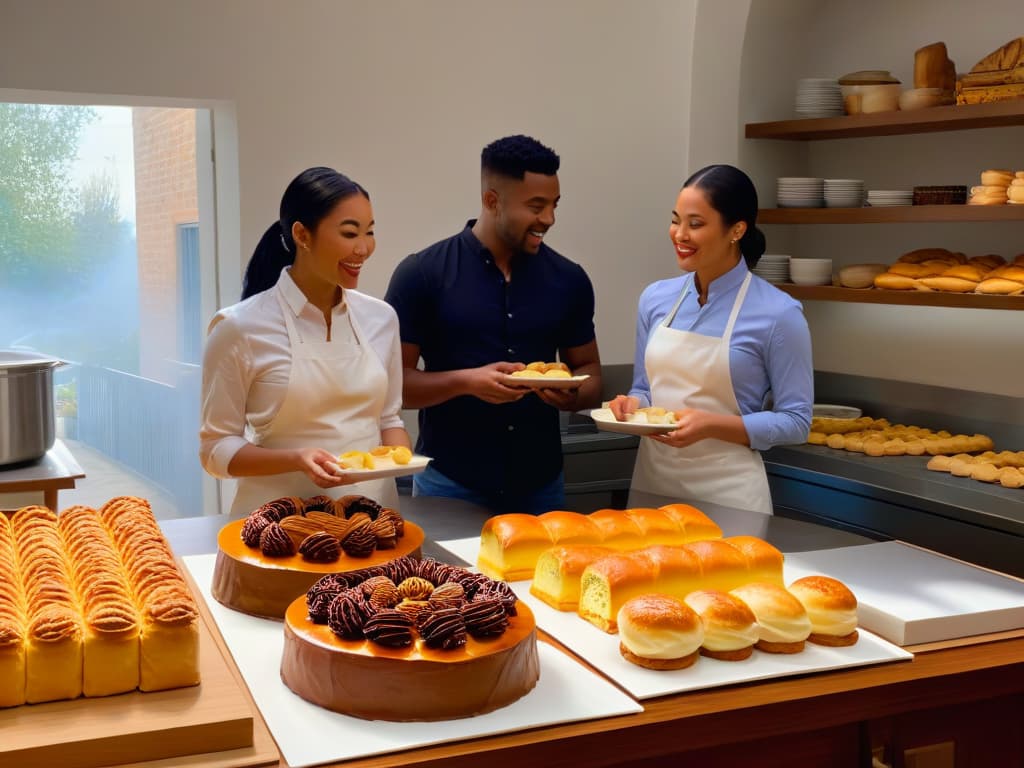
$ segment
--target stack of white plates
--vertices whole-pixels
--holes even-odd
[[[790,274],[792,282],[798,285],[826,285],[831,283],[832,275],[832,260],[828,258],[794,258],[789,261]]]
[[[824,179],[820,178],[798,177],[779,177],[777,183],[777,199],[779,207],[822,207],[824,203]]]
[[[867,204],[874,207],[887,206],[910,206],[913,202],[913,194],[912,190],[869,190],[867,193]]]
[[[789,281],[789,269],[790,255],[764,254],[752,270],[755,274],[772,283],[784,283]]]
[[[795,105],[796,115],[801,118],[818,118],[840,116],[844,114],[843,101],[840,87],[836,79],[820,78],[805,78],[798,81]]]
[[[864,199],[864,181],[851,179],[824,179],[824,196],[825,206],[829,208],[841,208],[862,207]]]

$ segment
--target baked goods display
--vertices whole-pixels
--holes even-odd
[[[324,495],[308,498],[284,497],[270,501],[250,513],[246,518],[228,523],[218,533],[218,550],[211,590],[213,597],[226,606],[252,615],[281,618],[290,603],[308,590],[313,583],[325,573],[358,569],[381,564],[403,556],[419,557],[424,536],[421,528],[404,520],[398,512],[362,495],[347,495],[336,500]]]
[[[936,431],[926,428],[899,424],[893,425],[887,420],[863,416],[856,419],[845,419],[813,417],[807,443],[814,445],[821,445],[836,449],[860,453],[874,457],[911,455],[920,456],[927,454],[933,456],[939,455],[988,451],[994,447],[990,437],[982,434],[967,435],[950,433],[944,430]]]
[[[902,254],[896,262],[873,278],[875,288],[894,290],[940,291],[962,293],[971,292],[1000,295],[1024,295],[1024,254],[1018,255],[1011,264],[998,254],[987,254],[970,257],[941,248],[921,248]],[[972,196],[972,204],[1004,204],[1008,199],[1004,188],[998,201],[995,193],[979,192],[977,199]],[[1024,172],[1019,172],[1020,178],[1009,177],[1019,184],[1009,188],[1021,191],[1013,193],[1024,199]],[[974,190],[996,189],[995,185],[984,185]],[[1000,171],[985,171],[983,179],[989,174],[1009,173]]]
[[[549,548],[560,545],[586,545],[606,547],[617,551],[635,549],[652,544],[681,544],[702,539],[722,537],[721,528],[697,508],[684,504],[669,504],[657,509],[637,508],[624,510],[604,509],[587,515],[565,511],[551,511],[537,516],[515,513],[499,515],[489,518],[482,527],[477,565],[481,572],[492,578],[509,581],[533,578],[539,558]]]
[[[754,646],[758,639],[758,626],[756,617],[748,605],[733,594],[717,590],[697,590],[686,595],[683,601],[700,616],[704,629],[704,638],[700,648],[701,655],[724,661],[741,661],[752,656]]]
[[[1024,171],[1017,171],[997,169],[991,169],[982,172],[980,185],[972,187],[968,204],[975,205],[989,205],[1020,204],[1024,203]]]
[[[46,507],[30,506],[16,511],[10,519],[0,514],[0,706],[115,694],[133,690],[154,691],[199,684],[198,609],[146,501],[135,497],[116,497],[98,510],[82,506],[69,508],[59,517]]]
[[[704,637],[704,627],[698,614],[685,603],[672,596],[660,594],[649,594],[633,598],[623,604],[618,613],[617,622],[619,629],[619,652],[627,660],[645,668],[659,670],[674,670],[689,667],[696,662]]]
[[[633,415],[633,420],[642,423],[662,425],[667,425],[676,424],[680,418],[678,412],[658,406],[649,406],[637,408]]]
[[[1013,452],[1008,450],[1003,452],[986,451],[976,456],[965,453],[959,453],[951,456],[937,455],[930,459],[926,466],[928,470],[948,472],[954,476],[969,478],[982,482],[997,483],[1006,488],[1016,489],[1024,487],[1024,451]]]
[[[281,664],[281,680],[299,696],[327,709],[363,718],[395,721],[444,720],[483,714],[516,701],[534,688],[540,674],[535,621],[529,607],[518,601],[508,585],[455,566],[404,557],[379,566],[323,576],[306,595],[292,602],[285,615],[285,641]]]
[[[598,559],[585,567],[580,579],[579,615],[605,632],[616,633],[618,611],[631,598],[646,594],[659,593],[682,599],[691,592],[703,589],[729,590],[753,582],[783,583],[783,554],[766,541],[750,536],[737,536],[724,539],[712,539],[676,546],[654,546],[630,552],[618,553]]]
[[[409,464],[413,456],[412,452],[408,447],[400,446],[381,445],[366,451],[348,451],[341,454],[338,458],[338,466],[342,469],[370,470],[378,468],[380,465],[391,464],[402,466]]]
[[[508,375],[515,377],[534,378],[538,377],[553,378],[571,378],[572,374],[570,369],[565,363],[559,362],[531,362],[524,369],[514,372]]]
[[[829,646],[847,646],[855,644],[858,638],[857,625],[857,599],[849,588],[838,580],[826,576],[814,575],[797,579],[789,585],[788,590],[803,606],[810,622],[810,633],[807,639],[813,643]]]

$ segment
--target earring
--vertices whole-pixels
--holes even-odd
[[[733,245],[734,244],[737,242],[737,238],[736,240],[735,238],[730,241]]]

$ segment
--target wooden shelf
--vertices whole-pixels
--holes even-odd
[[[858,303],[965,308],[1008,310],[1024,310],[1024,296],[1006,296],[970,293],[952,293],[933,291],[901,291],[874,289],[856,289],[832,286],[804,286],[785,283],[775,285],[781,290],[801,301],[832,301]]]
[[[1006,205],[992,206],[970,205],[937,205],[843,208],[781,208],[761,209],[758,214],[758,224],[854,224],[877,223],[950,222],[1024,222],[1024,205]]]
[[[800,141],[899,135],[1024,125],[1024,98],[983,104],[941,106],[908,111],[898,111],[825,118],[788,120],[746,124],[745,138],[792,140]]]

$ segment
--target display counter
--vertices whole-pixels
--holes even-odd
[[[679,694],[646,701],[642,713],[534,729],[348,761],[346,768],[382,768],[386,766],[511,766],[534,765],[639,766],[687,764],[714,766],[870,765],[873,751],[889,764],[904,765],[914,753],[921,757],[916,766],[951,764],[920,762],[930,755],[954,754],[957,766],[1023,765],[1024,743],[1016,722],[1024,702],[1024,637],[1015,631],[957,646],[918,650],[910,661]],[[704,504],[700,507],[721,525],[726,536],[741,533],[761,536],[788,553],[851,546],[873,541],[848,531],[779,516],[770,517]],[[454,500],[403,497],[402,514],[425,529],[428,538],[423,554],[450,561],[452,557],[432,541],[476,535],[488,513],[472,505]],[[162,525],[178,556],[214,552],[216,536],[226,517],[171,520]],[[630,506],[656,506],[671,500],[634,492],[629,499]]]

